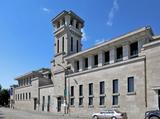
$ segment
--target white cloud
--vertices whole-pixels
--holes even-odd
[[[82,31],[82,41],[87,41],[87,38],[86,33],[84,29],[80,30]]]
[[[113,5],[108,15],[107,25],[110,26],[114,25],[113,24],[113,20],[115,16],[115,11],[116,13],[119,9],[119,7],[118,0],[113,0]]]
[[[49,13],[50,11],[51,10],[45,7],[41,9],[44,10],[42,11]]]
[[[103,38],[101,39],[99,39],[95,41],[95,45],[97,45],[102,43],[106,40]]]

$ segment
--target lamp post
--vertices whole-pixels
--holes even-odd
[[[64,113],[67,114],[67,82],[66,77],[67,69],[63,66],[60,64],[56,64],[59,66],[63,68],[64,72]]]

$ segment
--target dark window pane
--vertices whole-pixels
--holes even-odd
[[[128,92],[134,92],[134,77],[128,77]]]
[[[89,86],[89,95],[93,95],[93,83],[90,83]]]
[[[83,98],[79,98],[79,105],[83,105]]]
[[[117,60],[121,60],[123,57],[123,49],[124,48],[120,47],[118,48],[117,49],[117,53],[116,51],[117,54],[117,58],[116,56]]]
[[[136,43],[132,43],[130,46],[130,56],[133,57],[138,55],[138,42],[134,42]]]
[[[79,61],[76,61],[76,66],[78,72],[79,70]]]
[[[94,58],[94,65],[97,66],[98,64],[98,55],[95,55]]]
[[[85,68],[88,68],[88,58],[85,58],[84,62],[85,60]]]
[[[79,85],[79,96],[83,96],[83,85]]]
[[[71,96],[74,96],[74,86],[71,86]]]
[[[57,53],[59,53],[59,40],[57,40]]]
[[[62,37],[62,52],[64,52],[64,37]]]
[[[100,96],[100,105],[104,105],[105,101],[105,97],[104,96]]]
[[[73,51],[73,37],[71,37],[71,51]]]
[[[105,85],[104,81],[102,82],[100,82],[100,94],[104,94],[105,92]]]
[[[74,98],[71,98],[71,105],[74,105]]]
[[[113,96],[112,106],[113,105],[118,105],[118,96]]]
[[[109,51],[108,51],[106,52],[105,53],[105,63],[109,63],[110,58],[109,54],[110,56]]]
[[[114,80],[113,81],[113,93],[118,93],[118,79]]]
[[[93,97],[89,97],[89,105],[93,105]]]
[[[76,46],[77,44],[77,52],[79,52],[79,41],[77,40]]]

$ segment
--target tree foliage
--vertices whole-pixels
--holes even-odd
[[[1,84],[0,86],[0,105],[5,106],[7,106],[9,102],[9,96],[10,98],[9,92],[10,91],[6,89],[2,89]]]

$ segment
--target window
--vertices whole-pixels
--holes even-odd
[[[70,25],[73,25],[73,19],[70,20]]]
[[[76,67],[78,73],[79,70],[79,61],[76,61]]]
[[[83,96],[83,85],[79,85],[79,96]]]
[[[62,52],[64,52],[64,37],[62,37]]]
[[[100,96],[100,104],[98,105],[104,105],[105,101],[105,96]]]
[[[93,105],[93,97],[89,97],[89,105],[88,103],[89,106]]]
[[[26,101],[28,98],[28,94],[26,92]]]
[[[134,92],[134,77],[128,77],[128,92]]]
[[[75,105],[74,104],[74,98],[71,98],[71,106]]]
[[[31,93],[29,91],[29,99],[31,99]]]
[[[94,66],[98,66],[98,55],[95,55],[94,58]]]
[[[20,94],[20,100],[22,100],[22,94]]]
[[[76,43],[77,47],[77,52],[79,52],[79,43],[78,39]]]
[[[44,111],[45,101],[45,96],[42,96],[42,111]]]
[[[83,97],[80,97],[79,100],[79,105],[82,106],[83,104]]]
[[[118,105],[118,95],[116,95],[114,96],[113,97],[112,105]]]
[[[137,42],[130,44],[130,57],[132,58],[138,56],[138,42]]]
[[[85,69],[89,68],[88,67],[88,58],[85,58],[84,61],[85,65]]]
[[[59,53],[59,40],[57,40],[57,53]]]
[[[101,83],[100,81],[100,95],[105,93],[105,84],[103,80]]]
[[[93,95],[93,83],[90,83],[89,86],[89,96],[92,95]]]
[[[91,106],[89,105],[93,105],[93,83],[90,83],[89,86],[89,101],[88,105]]]
[[[71,96],[70,101],[71,99],[71,105],[74,105],[74,86],[71,86]]]
[[[61,27],[60,26],[60,22],[57,22],[57,28]]]
[[[71,96],[74,96],[74,86],[71,86]]]
[[[105,52],[104,56],[105,54],[105,64],[108,64],[110,60],[110,55],[108,50],[107,52]]]
[[[71,51],[73,51],[73,37],[71,37]]]
[[[118,47],[116,51],[117,55],[116,53],[117,57],[116,55],[117,61],[121,61],[123,57],[123,49],[124,48],[120,47],[119,48]]]
[[[118,79],[114,79],[116,80],[113,80],[113,93],[118,93]]]
[[[78,29],[78,21],[76,24],[76,28]]]

